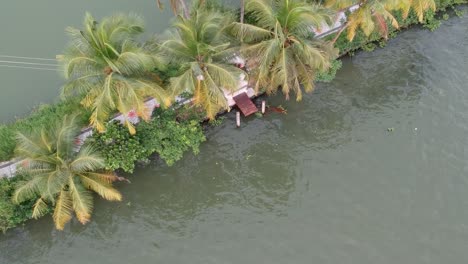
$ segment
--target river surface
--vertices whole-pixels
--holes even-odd
[[[466,263],[468,257],[468,16],[448,19],[436,32],[413,28],[402,33],[384,48],[370,53],[362,52],[343,60],[344,64],[334,81],[328,84],[318,84],[315,92],[306,96],[302,102],[285,102],[280,96],[268,97],[268,105],[283,105],[288,111],[287,115],[269,114],[262,118],[250,117],[244,120],[240,129],[234,129],[234,114],[229,114],[221,126],[207,128],[208,141],[202,145],[200,154],[196,156],[189,153],[171,168],[157,160],[129,176],[132,184],[119,184],[126,200],[120,204],[97,200],[92,222],[85,227],[74,221],[62,232],[54,230],[50,216],[24,225],[0,236],[0,264],[55,263],[59,264],[198,263],[202,264],[273,263],[283,264],[324,263],[388,264],[403,263]]]

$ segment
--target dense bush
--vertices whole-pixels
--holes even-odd
[[[342,61],[340,60],[333,60],[330,67],[327,71],[317,73],[316,76],[315,80],[318,82],[331,82],[335,77],[337,72],[342,66]]]
[[[18,205],[12,202],[12,196],[17,185],[24,180],[27,176],[20,174],[13,178],[0,178],[0,231],[4,232],[8,229],[28,220],[31,219],[33,202],[26,202]]]
[[[146,159],[147,155],[146,151],[142,146],[139,139],[138,134],[132,135],[129,133],[128,129],[122,126],[117,122],[111,122],[106,125],[106,132],[103,133],[93,132],[93,136],[86,141],[87,143],[95,145],[98,151],[100,151],[105,160],[106,165],[106,169],[112,170],[121,169],[127,172],[132,172],[136,161],[141,161]]]
[[[147,123],[145,122],[140,123],[138,127],[139,131],[139,135],[141,142],[148,154],[158,153],[158,154],[168,165],[172,165],[177,161],[181,159],[185,151],[192,149],[193,153],[198,154],[199,150],[199,146],[205,139],[199,120],[176,121],[174,111],[159,111],[159,113],[155,115],[152,121]]]
[[[65,101],[52,105],[41,105],[34,110],[31,115],[25,118],[19,119],[10,124],[4,125],[0,125],[0,161],[6,161],[12,159],[14,155],[14,150],[16,145],[16,141],[15,139],[17,131],[28,133],[34,129],[37,129],[54,123],[58,120],[60,120],[66,115],[79,112],[80,119],[79,121],[80,125],[86,125],[89,115],[88,113],[82,111],[77,98],[76,100]]]
[[[121,169],[127,172],[133,172],[136,161],[147,161],[149,156],[156,153],[169,165],[182,158],[184,152],[190,149],[197,154],[199,150],[199,146],[205,139],[199,120],[190,119],[176,121],[176,114],[174,110],[164,110],[156,109],[153,118],[150,122],[141,122],[136,127],[136,134],[131,136],[127,129],[116,122],[108,123],[106,133],[94,133],[92,139],[88,140],[89,144],[94,144],[106,159],[106,165],[107,169],[114,170]]]

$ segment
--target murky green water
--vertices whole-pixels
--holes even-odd
[[[124,203],[97,202],[93,221],[85,227],[74,222],[63,232],[54,231],[50,218],[33,221],[0,237],[0,263],[58,263],[62,264],[81,263],[117,264],[140,263],[331,263],[389,263],[465,263],[468,258],[468,17],[451,19],[434,33],[414,28],[403,33],[385,48],[347,58],[335,81],[329,84],[320,84],[314,94],[307,95],[301,103],[285,102],[279,97],[267,98],[270,105],[282,104],[289,110],[287,115],[270,114],[263,118],[250,118],[244,121],[241,129],[234,129],[234,116],[230,114],[223,126],[207,129],[208,140],[198,156],[188,154],[171,169],[157,161],[129,176],[133,183],[119,186],[125,196]]]

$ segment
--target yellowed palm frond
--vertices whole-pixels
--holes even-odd
[[[90,126],[94,127],[99,133],[104,133],[106,130],[106,122],[101,120],[98,116],[98,112],[96,110],[91,114],[90,119]]]
[[[107,200],[112,201],[121,201],[122,197],[121,193],[107,183],[97,178],[90,175],[84,174],[80,174],[82,175],[79,175],[81,181],[85,187],[86,188],[94,191],[100,195],[102,197]]]
[[[14,203],[18,204],[27,200],[34,198],[39,191],[38,186],[41,180],[39,177],[35,177],[33,178],[27,182],[16,188],[12,198],[12,200]]]
[[[45,215],[48,211],[48,206],[46,202],[41,198],[38,198],[36,202],[33,207],[32,217],[35,219],[37,219]]]
[[[385,17],[385,18],[390,20],[391,21],[391,25],[396,29],[399,29],[399,24],[395,17],[389,12],[388,11],[384,17]]]
[[[104,182],[109,184],[119,179],[113,172],[104,173],[94,172],[87,172],[86,174],[91,177],[94,178],[95,178],[99,181]]]
[[[59,230],[63,230],[66,223],[67,223],[71,220],[72,216],[72,212],[73,206],[72,201],[70,195],[71,194],[67,191],[62,190],[59,195],[56,201],[55,205],[55,209],[53,215],[54,222],[57,229]]]
[[[347,33],[347,37],[349,41],[352,41],[354,38],[356,34],[356,32],[359,26],[360,26],[361,20],[357,15],[351,15],[348,20]]]
[[[363,12],[359,12],[360,14],[360,27],[366,36],[368,36],[374,31],[375,27],[375,25],[370,8],[366,7],[362,7],[358,10]]]
[[[414,9],[418,17],[418,21],[421,22],[423,22],[424,18],[424,12],[430,9],[434,11],[436,11],[436,5],[434,0],[412,0],[411,3],[412,8]]]
[[[202,91],[201,85],[202,87],[202,81],[201,79],[197,79],[194,94],[193,101],[195,105],[201,105],[201,103],[207,98],[204,98],[201,91]]]
[[[90,221],[93,207],[93,199],[90,193],[74,178],[70,178],[69,183],[69,187],[72,200],[73,204],[73,209],[75,212],[76,216],[80,223],[85,224]]]
[[[217,89],[213,83],[209,75],[208,74],[206,80],[200,81],[199,90],[197,91],[198,95],[198,103],[195,104],[203,107],[207,115],[207,118],[211,120],[215,118],[217,114],[220,110],[223,105],[223,102],[219,100],[218,94],[209,92]],[[209,86],[209,82],[211,82],[211,89]],[[224,97],[223,98],[225,101]]]
[[[124,124],[125,128],[126,126],[128,130],[131,135],[135,135],[136,133],[136,129],[134,125],[127,119],[125,119]]]

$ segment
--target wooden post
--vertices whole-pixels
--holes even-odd
[[[238,110],[236,113],[236,125],[239,129],[240,125],[240,113]]]
[[[262,104],[261,109],[262,114],[266,113],[265,112],[265,106],[266,108],[265,100],[262,100]]]

